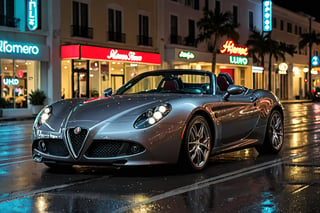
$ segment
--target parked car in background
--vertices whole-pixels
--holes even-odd
[[[315,101],[319,101],[320,99],[320,87],[316,87],[313,92],[312,95],[312,100]]]

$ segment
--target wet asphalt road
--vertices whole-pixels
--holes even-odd
[[[44,165],[33,162],[31,158],[31,133],[32,121],[25,121],[0,123],[0,212],[224,212],[320,212],[320,131],[318,127],[320,123],[320,103],[285,104],[285,145],[279,155],[273,156],[261,156],[252,148],[212,157],[208,168],[204,171],[196,173],[185,173],[172,166],[161,166],[126,168],[104,167],[76,167],[68,171],[56,171],[49,169]]]

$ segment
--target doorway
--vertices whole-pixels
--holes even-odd
[[[111,81],[112,91],[114,92],[121,87],[124,83],[124,76],[122,75],[111,75]]]
[[[89,97],[89,72],[88,68],[89,64],[89,61],[81,61],[75,60],[73,61],[72,76],[72,97],[74,98]]]
[[[280,96],[279,94],[280,99],[282,99],[287,100],[288,98],[288,75],[286,74],[282,74],[278,75],[280,76]]]

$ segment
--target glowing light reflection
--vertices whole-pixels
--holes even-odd
[[[34,212],[33,209],[33,198],[29,197],[25,197],[25,198],[11,200],[9,201],[0,203],[0,210],[7,210],[2,212],[16,212],[23,213]]]
[[[47,212],[48,204],[48,200],[43,196],[39,196],[41,197],[37,197],[35,201],[35,206],[37,210],[37,212]]]
[[[294,133],[293,136],[291,148],[293,145],[294,147],[298,145],[298,142],[299,138],[297,133]]]
[[[293,124],[299,124],[300,122],[300,120],[296,119],[292,119],[291,122]]]
[[[261,213],[268,213],[275,212],[277,208],[276,204],[274,202],[274,197],[272,193],[268,192],[263,192],[262,194],[261,209]]]

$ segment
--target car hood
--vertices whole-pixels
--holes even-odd
[[[158,104],[162,102],[166,102],[173,98],[168,95],[145,95],[141,96],[129,95],[122,96],[118,95],[119,96],[115,96],[103,98],[90,99],[79,104],[74,106],[69,115],[67,119],[67,126],[74,126],[80,123],[86,123],[90,126],[94,125],[103,121],[110,122],[114,121],[119,122],[129,122],[133,123],[136,118],[142,114],[145,110]]]
[[[52,104],[52,114],[45,125],[37,125],[40,113],[35,121],[35,127],[45,131],[51,131],[60,132],[61,128],[71,128],[79,126],[86,128],[92,128],[97,125],[103,125],[107,123],[114,123],[126,125],[132,125],[138,117],[148,109],[152,108],[161,103],[167,103],[174,104],[175,100],[179,100],[179,102],[188,102],[181,99],[193,99],[193,95],[175,94],[169,94],[122,95],[115,95],[115,96],[90,99],[68,99],[59,101]]]

